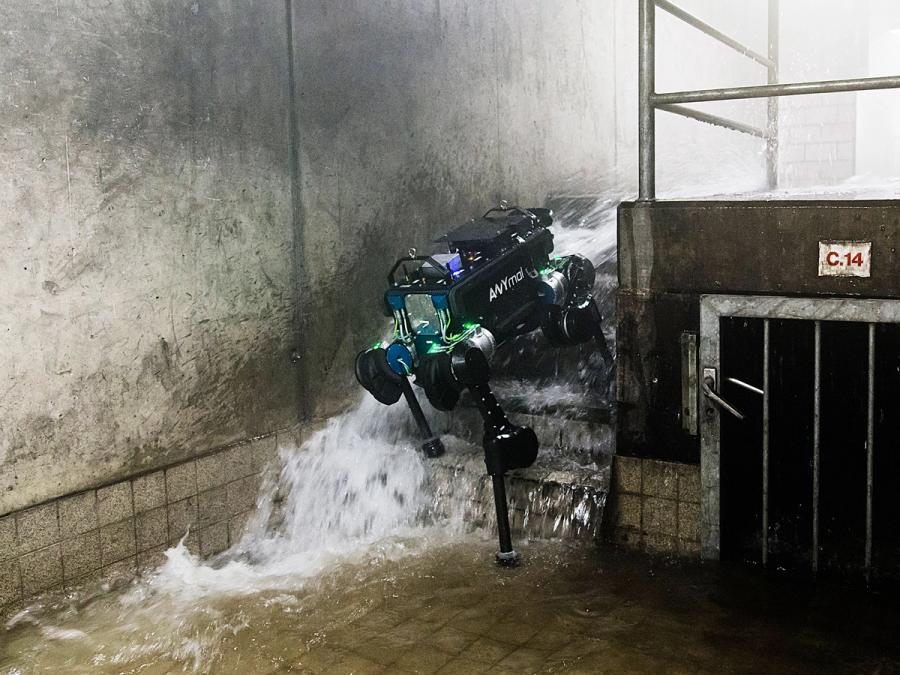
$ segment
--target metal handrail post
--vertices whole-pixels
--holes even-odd
[[[778,184],[779,115],[779,103],[777,97],[770,97],[767,102],[766,151],[767,181],[769,189],[775,189]],[[768,48],[767,83],[773,85],[778,83],[779,75],[778,71],[780,32],[779,0],[768,0]]]
[[[639,200],[646,201],[655,199],[655,105],[652,98],[655,93],[655,0],[640,0],[639,13]]]

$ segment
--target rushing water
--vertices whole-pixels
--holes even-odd
[[[181,545],[167,552],[167,562],[155,573],[118,595],[95,595],[99,589],[87,588],[69,598],[32,606],[10,619],[0,640],[0,662],[11,672],[65,669],[87,672],[95,669],[114,672],[141,669],[157,662],[179,664],[193,670],[205,670],[220,660],[228,638],[251,628],[250,617],[275,603],[284,592],[307,594],[318,576],[341,565],[372,566],[452,540],[464,531],[463,521],[452,504],[429,497],[437,493],[428,489],[429,475],[398,408],[385,411],[367,397],[357,407],[326,422],[301,448],[284,449],[280,471],[272,471],[263,489],[255,518],[236,547],[208,562],[199,561]],[[459,496],[465,495],[465,485],[459,484]]]
[[[396,558],[387,551],[343,560],[302,583],[246,593],[191,591],[189,582],[166,588],[160,579],[175,577],[177,552],[157,579],[120,597],[108,596],[43,617],[36,625],[21,619],[0,641],[0,669],[8,673],[159,673],[182,672],[252,673],[452,672],[613,672],[897,672],[899,618],[888,600],[749,577],[742,570],[687,567],[562,543],[538,542],[525,547],[528,564],[514,570],[484,564],[493,545],[469,536],[455,542],[421,549],[418,556]]]
[[[419,451],[409,414],[402,405],[386,408],[367,396],[345,413],[326,421],[300,448],[283,448],[278,466],[272,467],[262,489],[256,513],[240,543],[210,561],[201,561],[180,545],[167,552],[167,561],[159,570],[119,593],[105,593],[103,588],[86,587],[63,598],[50,596],[13,616],[0,631],[0,666],[3,672],[166,672],[174,668],[198,671],[229,669],[235,648],[242,653],[234,672],[265,671],[265,662],[278,652],[299,654],[306,646],[318,643],[326,626],[347,623],[375,600],[346,596],[347,606],[329,606],[322,589],[346,569],[351,587],[365,571],[365,583],[384,583],[380,569],[396,569],[396,563],[463,539],[480,549],[481,564],[491,567],[491,556],[482,549],[495,538],[490,529],[492,515],[477,446],[450,434],[443,435],[449,452],[439,463],[427,463]],[[600,512],[587,496],[581,496],[582,506],[564,514],[559,507],[547,532],[560,534],[587,528]],[[517,497],[526,517],[543,517],[556,499],[538,488]],[[271,626],[270,612],[299,633],[288,642],[277,633],[260,632],[260,625]],[[435,429],[450,429],[451,417],[431,412]],[[305,622],[315,607],[316,620]],[[564,493],[561,498],[571,503],[573,495]]]
[[[256,515],[239,545],[210,561],[199,561],[181,545],[167,552],[167,561],[159,570],[120,593],[103,593],[103,588],[85,588],[64,598],[49,597],[12,617],[0,634],[0,666],[3,672],[169,672],[172,668],[199,671],[265,672],[280,653],[295,661],[318,645],[334,645],[333,628],[350,624],[385,599],[373,592],[391,582],[399,563],[464,539],[477,552],[481,564],[489,569],[494,536],[489,530],[474,530],[470,523],[485,522],[483,479],[465,466],[477,459],[477,449],[461,439],[445,435],[449,455],[436,466],[428,465],[414,446],[406,412],[399,407],[386,410],[367,396],[351,410],[326,422],[302,447],[283,450],[280,470],[271,472],[263,489]],[[584,524],[586,510],[566,515],[566,523]],[[538,490],[532,508],[543,506]]]

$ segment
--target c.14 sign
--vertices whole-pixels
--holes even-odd
[[[871,242],[839,241],[819,241],[818,276],[871,277]]]

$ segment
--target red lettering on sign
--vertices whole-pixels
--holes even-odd
[[[819,241],[818,260],[818,275],[825,277],[870,277],[872,260],[872,242],[848,241]]]

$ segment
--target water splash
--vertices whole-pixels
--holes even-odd
[[[341,561],[357,561],[402,555],[440,541],[445,541],[465,531],[465,514],[458,511],[446,495],[429,488],[433,478],[417,446],[408,413],[403,406],[385,407],[366,395],[353,408],[327,421],[299,447],[282,447],[278,465],[271,468],[264,482],[256,510],[241,540],[231,549],[204,564],[181,546],[168,552],[168,562],[146,586],[149,591],[194,597],[226,593],[249,593],[267,589],[302,587],[306,580]],[[458,439],[446,438],[451,447],[469,445]]]

